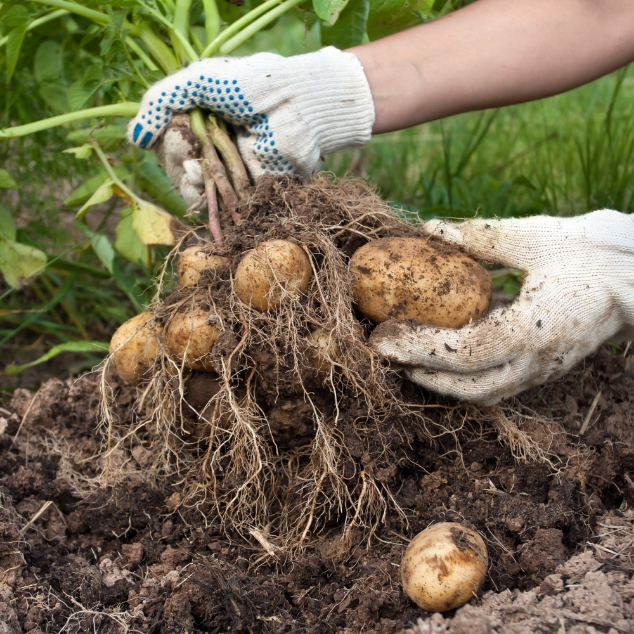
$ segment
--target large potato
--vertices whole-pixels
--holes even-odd
[[[297,244],[286,240],[272,240],[259,245],[254,249],[246,253],[238,265],[235,275],[235,291],[239,299],[244,303],[262,311],[275,309],[291,294],[300,294],[306,290],[312,275],[311,265],[307,255]]]
[[[427,611],[442,612],[457,608],[469,601],[479,590],[485,578],[488,564],[488,556],[485,543],[477,532],[457,523],[438,523],[419,533],[412,541],[404,553],[400,568],[400,575],[404,590],[412,600]]]
[[[198,305],[186,311],[174,314],[166,328],[165,335],[165,343],[169,353],[186,367],[193,370],[209,371],[217,371],[210,359],[211,350],[221,333],[217,328],[208,323],[209,312]]]
[[[178,287],[183,288],[191,287],[197,285],[203,273],[208,270],[221,269],[224,265],[223,258],[219,256],[207,253],[204,247],[199,245],[185,249],[179,256],[177,268],[178,280]]]
[[[350,267],[353,298],[360,312],[377,323],[392,319],[413,319],[429,325],[451,328],[459,328],[470,321],[484,316],[489,309],[492,292],[491,278],[482,266],[470,258],[456,251],[445,250],[422,238],[384,238],[369,243],[358,249],[351,258]]]
[[[111,339],[109,350],[117,373],[123,380],[129,383],[136,383],[141,380],[160,352],[159,337],[161,333],[160,328],[154,323],[152,314],[147,311],[139,314],[125,322],[117,329]]]

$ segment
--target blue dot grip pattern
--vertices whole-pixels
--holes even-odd
[[[132,133],[132,140],[144,149],[149,148],[160,136],[162,130],[173,114],[199,107],[209,109],[234,125],[245,130],[240,133],[246,137],[254,135],[255,139],[252,145],[252,150],[265,174],[285,174],[295,173],[294,166],[277,150],[273,132],[270,128],[266,113],[257,112],[242,92],[237,79],[216,79],[200,75],[197,81],[187,81],[185,85],[174,85],[172,91],[164,91],[156,101],[150,101],[148,110],[140,114],[141,121],[137,122]]]

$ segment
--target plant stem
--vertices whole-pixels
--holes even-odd
[[[189,59],[186,61],[195,61],[199,58],[186,36],[176,29],[174,25],[164,16],[159,12],[151,7],[147,6],[142,0],[137,0],[154,18],[165,26],[176,37],[183,48],[185,54]],[[45,0],[48,2],[52,0]]]
[[[93,10],[79,4],[65,0],[33,0],[34,2],[63,9],[67,11],[87,18],[95,22],[104,26],[108,25],[110,21],[109,16],[105,13]]]
[[[146,23],[142,23],[137,26],[138,35],[147,47],[154,58],[163,69],[167,75],[178,70],[180,66],[176,58],[170,49],[152,30]]]
[[[207,43],[211,43],[218,36],[220,29],[220,17],[217,5],[215,0],[203,0],[203,5],[205,13],[205,23],[206,39]],[[203,51],[202,57],[205,56]]]
[[[68,11],[64,9],[60,9],[52,12],[34,20],[27,26],[27,32],[37,28],[42,25],[65,15],[68,15]],[[0,48],[6,44],[8,40],[8,36],[0,38]]]
[[[180,33],[182,37],[188,40],[189,34],[189,12],[191,8],[192,0],[176,0],[173,21],[173,26],[176,33]],[[186,53],[181,44],[178,48],[182,62],[186,61],[187,59]]]
[[[16,138],[84,119],[113,116],[119,116],[132,117],[136,115],[141,104],[130,102],[115,104],[91,108],[56,116],[31,123],[23,125],[7,128],[0,130],[0,139]]]
[[[219,126],[214,116],[209,114],[207,122],[207,128],[210,137],[214,145],[219,151],[230,174],[233,187],[238,198],[241,201],[246,199],[250,181],[244,164],[238,150],[227,133]]]
[[[125,41],[127,45],[137,56],[140,60],[144,63],[148,70],[157,72],[158,68],[152,60],[145,52],[142,48],[134,39],[130,37],[126,37]]]
[[[215,54],[223,43],[238,32],[244,27],[252,22],[270,9],[279,5],[279,0],[268,0],[261,5],[257,7],[229,26],[221,33],[215,37],[213,41],[209,42],[206,47],[201,56],[202,58],[209,57]]]
[[[276,19],[305,0],[286,0],[276,8],[267,13],[254,22],[249,26],[240,31],[237,35],[220,47],[220,54],[224,55],[228,55],[240,46],[254,35]]]

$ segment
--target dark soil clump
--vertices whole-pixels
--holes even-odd
[[[554,421],[561,461],[555,470],[547,464],[518,463],[494,431],[483,429],[479,436],[462,431],[462,456],[456,453],[455,435],[447,433],[432,440],[414,435],[408,466],[392,465],[383,477],[408,520],[388,515],[368,546],[358,528],[345,543],[335,525],[309,546],[291,554],[261,534],[249,541],[228,534],[214,518],[205,522],[196,508],[186,508],[179,482],[154,487],[142,479],[143,452],[117,457],[125,462],[122,479],[113,486],[101,482],[86,496],[84,483],[99,474],[93,459],[101,440],[97,431],[99,383],[87,376],[76,382],[48,381],[36,396],[18,390],[5,414],[0,456],[2,500],[0,557],[5,574],[0,583],[3,632],[151,632],[358,632],[397,633],[425,614],[403,595],[398,578],[398,565],[409,538],[434,521],[459,521],[476,528],[487,542],[491,563],[485,587],[485,608],[499,592],[514,607],[511,591],[534,589],[527,596],[556,596],[567,560],[597,541],[594,534],[607,532],[601,525],[634,524],[627,511],[634,503],[634,487],[627,485],[634,475],[634,452],[606,428],[612,409],[604,405],[584,445]],[[561,392],[576,394],[579,371],[596,387],[608,389],[602,382],[607,367],[622,367],[626,361],[603,350],[556,384],[527,393],[521,400],[532,405],[554,403]],[[600,569],[627,584],[632,574],[632,547],[610,545],[609,550],[626,548],[610,569],[601,562],[599,549],[586,567],[595,581]],[[118,385],[120,416],[130,415],[131,388]],[[471,616],[495,624],[502,613],[495,606]],[[551,437],[533,425],[532,436]],[[504,618],[520,614],[509,607]]]

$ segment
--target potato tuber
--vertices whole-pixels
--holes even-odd
[[[217,371],[211,361],[210,353],[221,332],[217,328],[208,323],[209,312],[198,305],[185,311],[174,314],[167,326],[165,334],[165,341],[168,351],[172,355],[187,368],[194,370],[209,371]]]
[[[272,240],[259,245],[254,249],[246,253],[238,265],[235,275],[235,291],[239,299],[244,303],[262,311],[278,308],[289,295],[296,295],[306,291],[312,275],[311,265],[308,257],[299,245],[286,240]]]
[[[138,383],[153,363],[160,350],[160,344],[158,338],[162,330],[154,323],[152,314],[147,311],[139,314],[123,323],[112,336],[109,349],[117,374],[125,381],[129,383]]]
[[[451,328],[459,328],[471,320],[483,317],[489,309],[492,292],[491,277],[481,265],[460,252],[438,247],[425,238],[382,238],[368,243],[353,253],[350,263],[352,294],[360,313],[378,323],[391,319],[413,319],[429,325]]]
[[[479,590],[486,576],[488,561],[486,545],[478,533],[457,523],[438,523],[419,533],[410,543],[403,556],[400,569],[401,582],[406,593],[416,604],[430,612],[442,612],[458,608],[470,600]]]
[[[186,288],[198,285],[200,279],[204,271],[220,269],[224,266],[223,258],[219,256],[208,253],[203,246],[194,246],[188,248],[181,253],[178,260],[177,271],[179,288]]]

